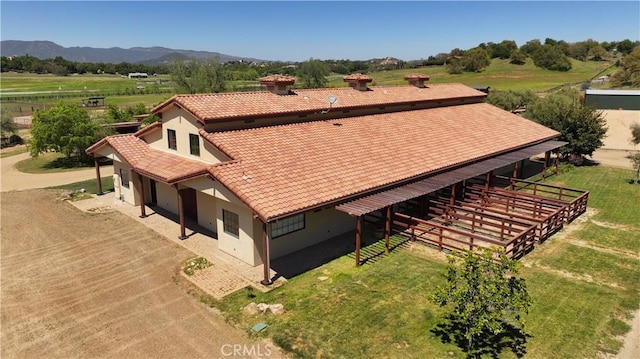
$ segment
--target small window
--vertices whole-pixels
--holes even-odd
[[[275,238],[297,231],[305,228],[305,215],[303,214],[296,215],[281,219],[276,221],[271,224],[271,237]]]
[[[120,172],[120,180],[122,187],[129,188],[129,184],[128,171],[120,169],[119,174]]]
[[[177,150],[177,144],[176,131],[171,129],[167,129],[168,147],[168,148],[173,150]]]
[[[199,135],[195,134],[189,134],[190,152],[190,154],[196,156],[200,156],[200,154]]]
[[[239,218],[238,214],[223,209],[223,226],[224,232],[230,234],[234,236],[239,237]]]

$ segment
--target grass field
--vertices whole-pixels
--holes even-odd
[[[434,333],[443,319],[443,311],[427,300],[434,287],[442,283],[446,265],[444,257],[428,249],[410,251],[402,248],[368,265],[355,268],[351,253],[294,278],[268,293],[245,290],[224,298],[218,305],[230,321],[247,330],[260,321],[270,326],[257,336],[269,336],[279,345],[301,358],[461,358],[466,356],[455,344],[444,341]],[[640,224],[637,215],[640,211],[640,187],[628,184],[633,171],[594,166],[567,169],[547,182],[590,190],[589,211],[522,259],[522,275],[526,278],[534,303],[526,320],[526,358],[595,358],[601,353],[615,353],[621,345],[619,337],[629,330],[627,322],[631,313],[639,307],[640,273],[638,262],[640,251]],[[288,312],[281,316],[250,316],[241,309],[251,302],[283,303]],[[516,357],[507,343],[497,357],[502,358]]]

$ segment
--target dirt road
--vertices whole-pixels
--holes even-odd
[[[95,214],[83,213],[67,203],[58,201],[54,192],[45,190],[3,192],[1,199],[2,222],[0,227],[1,273],[1,358],[99,358],[175,358],[282,357],[269,343],[251,341],[243,332],[228,325],[220,315],[199,302],[185,291],[186,281],[176,276],[180,262],[194,255],[118,212]],[[253,355],[241,356],[234,355],[233,348],[245,348],[243,352]]]
[[[15,190],[22,190],[34,188],[43,188],[87,180],[96,178],[96,174],[95,169],[91,168],[73,171],[39,174],[32,174],[19,172],[14,166],[18,162],[29,158],[29,153],[23,153],[18,155],[6,157],[0,160],[0,191],[3,192]],[[101,176],[108,176],[112,174],[113,170],[112,166],[101,166]]]

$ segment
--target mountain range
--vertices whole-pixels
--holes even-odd
[[[119,63],[123,62],[134,63],[140,63],[151,66],[169,64],[173,59],[194,57],[198,59],[219,58],[221,62],[237,61],[241,60],[251,62],[266,62],[266,60],[234,56],[215,52],[175,49],[160,47],[135,47],[126,49],[118,47],[106,48],[80,47],[64,47],[50,41],[34,41],[2,40],[0,44],[0,55],[5,56],[22,56],[27,55],[42,59],[54,58],[60,56],[66,60],[76,62],[107,63]]]

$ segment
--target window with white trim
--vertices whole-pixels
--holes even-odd
[[[305,214],[304,213],[295,215],[281,219],[271,223],[271,239],[276,238],[305,228]]]
[[[238,214],[232,212],[227,210],[223,209],[223,229],[225,233],[230,234],[234,236],[239,237],[239,218]]]

